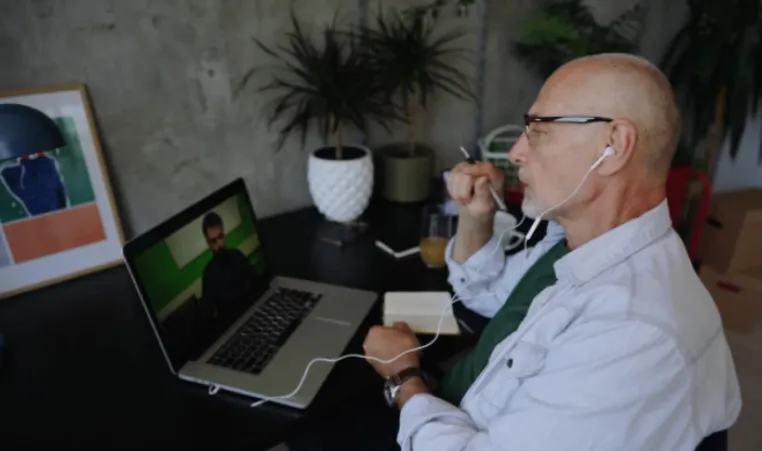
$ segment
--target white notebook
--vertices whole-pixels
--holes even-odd
[[[460,331],[453,311],[451,295],[447,292],[387,292],[384,296],[384,310],[383,317],[385,326],[390,326],[399,321],[406,322],[415,333],[426,334],[435,334],[439,323],[440,317],[444,314],[440,331],[441,335],[459,335]]]

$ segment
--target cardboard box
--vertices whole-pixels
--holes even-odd
[[[762,304],[762,267],[753,269],[743,274],[724,274],[705,264],[700,267],[700,278],[714,299],[721,316],[723,325],[726,329],[742,333],[750,333],[754,328],[757,321],[757,316]]]
[[[762,267],[762,189],[749,189],[715,194],[712,199],[712,204],[702,239],[701,261],[722,273],[734,274],[741,273],[754,268]]]

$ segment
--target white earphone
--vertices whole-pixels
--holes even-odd
[[[597,167],[601,165],[606,158],[615,155],[616,151],[613,147],[607,146],[601,155],[590,167],[583,178],[571,194],[561,202],[548,209],[537,217],[526,235],[525,244],[531,239],[543,217],[548,213],[562,206],[575,196],[589,176]]]
[[[597,168],[607,157],[612,156],[616,154],[616,152],[614,148],[610,146],[607,146],[604,150],[604,151],[597,161],[591,166],[590,171],[591,171]]]

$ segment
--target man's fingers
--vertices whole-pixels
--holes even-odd
[[[394,328],[401,331],[406,332],[413,334],[414,333],[407,323],[405,322],[396,322],[393,324],[393,328]]]
[[[503,191],[504,177],[503,172],[492,164],[487,162],[478,162],[472,163],[462,162],[455,166],[448,176],[447,183],[447,188],[450,195],[456,202],[463,206],[470,204],[477,198],[484,206],[493,203],[489,189],[490,186],[499,192]]]
[[[459,168],[459,172],[470,175],[475,176],[486,175],[494,167],[491,163],[481,162],[476,162],[472,164],[466,164]]]
[[[454,176],[453,179],[453,191],[451,194],[454,199],[462,203],[468,203],[472,197],[473,191],[473,179],[472,177],[461,173]]]
[[[482,201],[489,202],[491,201],[491,194],[489,190],[489,185],[490,181],[488,177],[482,176],[476,180],[474,190],[475,193],[474,197]]]
[[[450,172],[451,174],[454,173],[462,172],[464,168],[471,166],[472,166],[470,163],[466,162],[461,162],[454,166]]]
[[[377,340],[377,336],[382,333],[384,326],[379,326],[377,325],[370,328],[363,343],[363,350],[367,350],[368,346],[374,341]]]
[[[459,169],[461,173],[473,176],[485,176],[489,178],[491,184],[495,189],[500,190],[504,183],[504,176],[503,172],[490,163],[484,162],[477,162],[474,164],[470,164]]]
[[[446,182],[448,192],[451,198],[458,200],[458,195],[457,191],[458,181],[463,175],[452,172],[447,175]]]
[[[505,175],[503,171],[493,166],[488,175],[490,182],[493,188],[495,188],[498,192],[502,192],[505,182]]]

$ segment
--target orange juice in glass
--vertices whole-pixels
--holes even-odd
[[[422,230],[420,245],[420,252],[422,260],[427,267],[436,269],[445,267],[445,249],[454,232],[454,217],[444,214],[440,206],[428,206],[424,208]]]

